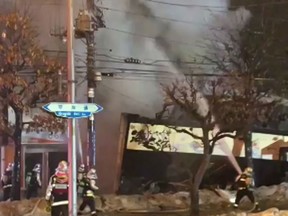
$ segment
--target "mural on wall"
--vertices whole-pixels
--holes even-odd
[[[164,125],[156,125],[137,123],[130,123],[128,134],[127,145],[127,150],[150,151],[160,151],[169,152],[186,153],[203,154],[203,146],[200,140],[195,139],[189,135],[184,133],[180,133]],[[288,136],[282,136],[270,134],[258,133],[252,133],[253,151],[253,158],[257,159],[278,160],[288,160]],[[233,155],[237,157],[245,157],[244,141],[237,139],[232,139],[227,137],[221,144],[216,144],[212,155],[226,156]],[[189,130],[196,135],[201,136],[202,132],[201,128],[178,127],[178,129],[184,129]],[[285,148],[287,148],[287,156],[286,156]]]
[[[188,134],[176,132],[173,128],[170,128],[164,125],[156,125],[137,123],[130,123],[129,132],[127,142],[127,149],[132,150],[155,151],[173,152],[184,153],[192,153],[201,154],[203,151],[203,145],[201,141],[193,138]],[[227,147],[230,148],[228,152],[232,153],[234,143],[233,139],[229,138],[225,139],[226,143],[223,150],[223,146],[216,145],[213,153],[216,155],[227,155]],[[202,132],[201,128],[178,127],[178,129],[184,129],[189,130],[195,134],[195,135],[202,136]]]
[[[165,151],[172,152],[177,150],[171,146],[170,136],[172,131],[168,128],[164,128],[164,127],[160,130],[151,131],[149,125],[141,124],[141,128],[134,127],[134,125],[130,126],[131,131],[131,135],[129,143],[133,143],[137,145],[142,146],[143,150],[148,149],[146,150],[159,151]]]

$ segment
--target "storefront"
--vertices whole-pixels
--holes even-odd
[[[54,172],[60,160],[67,160],[67,135],[62,133],[39,132],[31,132],[27,133],[23,128],[22,137],[22,152],[21,183],[21,187],[24,191],[26,188],[25,181],[26,173],[32,170],[36,163],[40,163],[42,167],[41,178],[42,176],[42,192],[44,192],[47,186],[50,177]],[[0,135],[1,151],[1,175],[4,173],[5,169],[9,163],[13,163],[14,159],[14,149],[15,147],[13,141],[8,139],[4,140]],[[29,112],[25,112],[23,116],[23,122],[29,122],[33,121],[33,116],[35,115],[44,114],[40,108],[36,108],[34,109],[30,109]],[[9,106],[8,112],[9,122],[14,123],[15,121],[15,114],[13,110]]]
[[[32,170],[35,164],[40,163],[42,167],[42,193],[44,192],[47,186],[50,177],[54,172],[60,160],[67,160],[67,138],[65,134],[52,134],[48,132],[34,133],[35,132],[29,133],[24,132],[22,136],[23,159],[22,174],[26,175],[26,173]],[[22,185],[25,190],[25,178],[22,178],[23,180]]]

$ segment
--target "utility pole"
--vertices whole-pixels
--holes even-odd
[[[87,57],[86,61],[87,67],[87,77],[88,87],[87,91],[88,99],[88,103],[95,103],[95,90],[97,86],[97,82],[102,80],[100,72],[96,72],[96,53],[95,32],[100,28],[104,28],[105,26],[103,19],[103,14],[101,10],[95,5],[94,0],[87,0],[86,2],[87,6],[87,10],[80,10],[78,16],[76,20],[75,37],[78,38],[82,38],[86,39],[87,53]],[[87,165],[91,167],[96,165],[96,131],[94,118],[94,114],[88,119],[88,144]]]
[[[68,151],[69,173],[69,216],[73,216],[77,215],[77,164],[76,166],[77,158],[76,133],[76,119],[68,119]],[[73,38],[74,34],[73,33],[73,0],[67,0],[67,72],[68,92],[68,96],[67,101],[70,103],[75,103],[75,80],[74,61]]]

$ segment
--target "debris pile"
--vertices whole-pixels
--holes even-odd
[[[226,215],[245,216],[273,216],[275,215],[288,216],[288,211],[281,211],[278,209],[286,209],[288,200],[288,183],[283,183],[279,185],[269,186],[263,186],[255,189],[255,194],[257,199],[263,207],[262,209],[272,208],[263,212],[257,213],[240,213],[240,211],[236,212],[231,206],[235,198],[235,191],[230,191],[218,189],[212,190],[200,190],[199,194],[200,198],[201,210],[205,212],[224,212],[231,211]],[[189,209],[190,201],[188,192],[179,192],[175,193],[163,193],[155,194],[133,195],[106,195],[96,198],[96,205],[98,210],[104,212],[115,212],[119,211],[136,212],[175,211],[185,211]],[[27,200],[11,202],[0,202],[0,216],[12,215],[17,216],[45,216],[50,214],[46,210],[47,204],[44,199],[36,199],[32,200]],[[247,199],[243,199],[241,205],[245,206],[250,204]],[[218,216],[226,216],[223,214],[218,214]]]

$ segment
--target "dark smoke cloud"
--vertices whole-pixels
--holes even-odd
[[[155,40],[157,47],[158,47],[164,52],[168,59],[170,59],[173,65],[179,72],[184,74],[188,72],[189,70],[188,68],[184,66],[181,62],[183,61],[183,56],[175,49],[173,49],[173,47],[169,41],[169,39],[164,35],[168,35],[168,34],[171,29],[171,24],[167,22],[162,21],[158,19],[157,18],[151,8],[147,5],[139,0],[130,0],[130,4],[129,5],[131,10],[137,10],[141,11],[141,14],[143,14],[148,17],[153,21],[153,25],[157,25],[157,26],[159,30],[158,34],[155,35]],[[139,28],[140,26],[134,26],[135,28]],[[142,26],[141,26],[142,29],[144,27]]]

